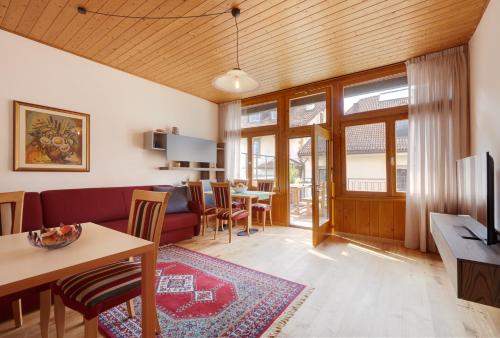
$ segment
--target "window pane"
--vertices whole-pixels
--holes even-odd
[[[396,192],[407,192],[407,170],[408,148],[408,119],[404,120],[400,120],[396,121],[395,127],[396,143]]]
[[[240,167],[239,178],[242,179],[247,179],[248,167],[248,156],[247,151],[248,153],[247,142],[248,142],[247,138],[241,138],[240,141]]]
[[[373,81],[348,86],[344,88],[344,115],[354,114],[369,111],[406,105],[408,105],[408,89],[407,78],[405,74],[400,74],[393,76],[384,78]]]
[[[386,163],[386,128],[385,123],[377,123],[352,126],[345,127],[346,168],[346,181],[347,190],[352,191],[379,192],[387,192]]]
[[[241,118],[241,128],[259,127],[264,126],[273,125],[277,124],[277,101],[270,102],[251,106],[242,107]]]
[[[275,135],[268,135],[270,136],[252,137],[252,147],[253,153],[252,170],[254,185],[256,185],[256,180],[265,179],[275,179]]]
[[[319,94],[313,95],[290,100],[289,116],[290,124],[289,122],[290,127],[296,127],[317,124],[321,124],[326,122],[326,93],[321,93]]]

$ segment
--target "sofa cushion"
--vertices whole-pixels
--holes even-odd
[[[170,192],[171,194],[167,206],[166,213],[178,213],[189,212],[191,211],[188,205],[188,190],[186,186],[178,186],[180,187],[172,186],[154,186],[152,190],[159,192]]]
[[[190,212],[189,213],[185,213],[169,214],[165,215],[164,224],[162,228],[162,233],[197,226],[199,223],[199,217],[196,213]],[[121,232],[127,233],[128,219],[120,219],[122,220],[117,220],[102,222],[98,223],[101,225]]]
[[[198,214],[191,212],[187,213],[165,214],[164,225],[162,229],[162,233],[190,227],[192,228],[196,226],[200,223],[200,218]]]
[[[22,231],[25,232],[33,230],[38,230],[42,228],[43,224],[42,206],[40,196],[40,194],[36,192],[26,192],[24,196],[23,216],[22,225]]]
[[[117,220],[102,222],[98,224],[114,230],[121,232],[126,233],[128,228],[128,219],[120,219],[122,220]]]
[[[152,190],[152,186],[129,186],[127,187],[123,187],[119,188],[121,191],[126,208],[126,218],[128,219],[130,211],[132,200],[133,191],[136,190],[141,190],[150,191]]]
[[[91,221],[97,223],[112,220],[128,218],[127,210],[122,192],[122,188],[86,188],[84,189],[69,189],[45,191],[41,193],[44,223],[46,227],[58,226],[60,222],[67,223],[75,223]]]

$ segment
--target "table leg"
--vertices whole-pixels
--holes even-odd
[[[155,283],[155,265],[154,267],[155,255],[154,246],[152,245],[150,250],[142,254],[141,262],[142,266],[142,337],[155,337],[156,314],[155,295],[155,291],[154,287]]]
[[[40,293],[40,325],[41,333],[40,333],[42,338],[47,338],[49,337],[48,333],[50,316],[51,302],[51,290],[49,290],[51,289],[45,290]]]
[[[252,199],[251,197],[247,197],[246,200],[246,208],[248,212],[247,231],[248,236],[250,236],[250,232],[252,227]]]

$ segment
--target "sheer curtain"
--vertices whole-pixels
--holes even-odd
[[[457,213],[457,190],[456,161],[469,154],[468,74],[467,51],[465,45],[440,52],[412,59],[406,62],[410,95],[409,114],[409,147],[408,170],[409,183],[406,201],[406,215],[405,246],[423,251],[436,251],[435,245],[429,231],[429,212]]]
[[[241,100],[220,104],[219,109],[220,117],[222,121],[223,131],[223,137],[225,144],[225,173],[226,179],[231,180],[238,178],[240,162],[240,149],[241,127]]]

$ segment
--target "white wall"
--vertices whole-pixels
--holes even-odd
[[[165,164],[164,155],[160,152],[143,150],[143,131],[170,126],[178,126],[181,134],[216,140],[218,132],[218,118],[217,105],[202,99],[125,73],[0,30],[0,191],[24,190],[35,191],[58,188],[178,183],[187,176],[187,172],[161,171],[156,168]],[[12,172],[13,142],[13,100],[17,100],[76,111],[91,113],[91,173]]]
[[[471,118],[471,149],[473,154],[489,151],[495,160],[495,193],[496,225],[500,230],[500,45],[499,41],[500,25],[500,1],[496,0],[490,2],[469,44],[470,52],[470,96]]]

